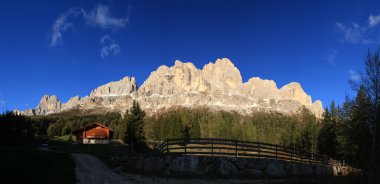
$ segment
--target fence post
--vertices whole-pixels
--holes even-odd
[[[214,145],[212,140],[211,145],[211,153],[213,158],[214,154],[213,151],[214,153],[213,145]]]
[[[309,153],[309,163],[311,164],[313,156],[313,153]]]
[[[293,162],[293,153],[292,148],[287,147],[288,149],[289,154],[290,152],[290,162]]]
[[[184,147],[185,145],[185,156],[187,156],[187,144],[185,143]]]
[[[278,147],[276,143],[275,147],[276,155],[276,161],[278,158]]]
[[[290,148],[290,161],[293,162],[293,150],[294,149]]]
[[[168,140],[166,140],[166,147],[167,153],[171,152],[169,150]]]
[[[258,158],[260,159],[261,148],[260,147],[261,144],[260,143],[256,143],[258,144]]]
[[[235,140],[235,151],[236,157],[238,157],[238,153],[237,144],[237,140]]]

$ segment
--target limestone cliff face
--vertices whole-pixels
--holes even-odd
[[[280,89],[280,94],[282,99],[290,100],[294,100],[299,102],[304,105],[308,106],[312,104],[311,99],[311,97],[305,93],[300,84],[296,82],[293,82],[284,86]]]
[[[66,110],[70,109],[75,108],[79,105],[81,98],[78,96],[77,96],[70,98],[67,103],[62,104],[62,110]]]
[[[289,114],[295,113],[300,107],[304,106],[312,111],[317,117],[321,117],[323,110],[321,101],[317,100],[313,104],[310,96],[306,94],[299,83],[293,82],[284,86],[279,89],[274,81],[254,77],[243,83],[241,73],[228,58],[217,59],[216,62],[207,64],[201,69],[196,68],[190,61],[186,63],[176,60],[174,66],[161,66],[155,71],[153,71],[140,88],[137,88],[135,77],[125,77],[119,81],[109,83],[101,86],[93,90],[90,95],[82,98],[78,96],[71,98],[67,103],[61,103],[56,96],[44,96],[39,104],[36,108],[25,111],[14,111],[17,113],[28,115],[41,115],[55,113],[75,108],[84,109],[102,109],[123,112],[132,105],[133,100],[137,100],[145,111],[150,114],[172,107],[188,107],[193,108],[201,106],[205,106],[215,110],[236,111],[243,114],[248,114],[259,111],[266,112],[274,111]]]
[[[323,105],[322,107],[322,102],[320,100],[316,100],[312,105],[310,108],[312,112],[315,112],[313,113],[317,116],[315,117],[322,117],[322,116],[324,112]]]
[[[111,82],[107,84],[101,86],[93,90],[90,94],[90,96],[95,97],[115,96],[118,96],[129,95],[137,90],[137,87],[136,82],[134,77],[131,77],[131,78],[127,76],[128,77],[125,77],[119,81],[115,82]]]
[[[201,92],[210,89],[210,86],[204,78],[201,71],[195,67],[192,63],[183,63],[177,60],[174,66],[170,68],[166,66],[160,66],[156,71],[152,72],[148,79],[146,80],[138,91],[139,95],[145,96],[158,95],[170,95],[182,93],[187,92]]]
[[[215,63],[210,63],[204,66],[202,71],[203,75],[210,83],[213,89],[225,91],[229,91],[231,89],[236,90],[240,90],[240,89],[242,85],[242,78],[240,72],[229,59],[225,58],[221,59],[217,59]]]
[[[249,95],[249,96],[253,98],[270,99],[280,99],[280,92],[277,87],[276,83],[272,80],[269,80],[261,79],[258,77],[254,77],[250,79],[249,78],[248,82],[244,83],[244,93]]]
[[[61,110],[62,104],[57,97],[57,96],[54,95],[50,96],[46,95],[44,96],[43,96],[38,105],[35,109],[34,111],[35,115],[43,115],[55,113],[59,112]]]

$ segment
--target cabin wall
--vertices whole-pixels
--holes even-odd
[[[109,129],[103,128],[99,126],[97,127],[95,127],[90,129],[83,132],[83,138],[96,138],[109,139],[110,135],[109,133]]]
[[[109,140],[107,139],[83,139],[83,142],[81,143],[86,144],[109,144]]]

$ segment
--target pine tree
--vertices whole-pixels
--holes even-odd
[[[145,147],[144,139],[145,141],[144,128],[144,122],[145,112],[141,110],[139,103],[137,101],[133,101],[133,105],[132,106],[125,116],[124,121],[126,129],[125,128],[125,133],[124,142],[129,144],[130,145],[136,147],[133,149],[138,149],[143,147],[144,145]]]
[[[337,141],[337,131],[336,112],[335,105],[334,101],[332,101],[330,107],[334,113],[330,113],[329,109],[326,107],[323,115],[323,119],[321,125],[322,126],[319,132],[318,137],[318,149],[321,154],[324,154],[330,156],[328,157],[336,158],[337,154],[337,153],[336,149],[338,144]]]
[[[369,135],[370,135],[369,123],[370,121],[370,101],[367,95],[363,86],[361,86],[359,90],[353,105],[352,110],[352,115],[348,133],[349,133],[350,142],[350,146],[356,148],[353,159],[356,161],[356,165],[360,166],[361,168],[366,169],[369,164],[368,159],[370,156],[371,145],[372,141]]]
[[[361,79],[359,83],[355,81],[350,81],[353,88],[359,90],[359,86],[363,87],[370,101],[369,109],[368,110],[370,116],[368,124],[369,133],[371,137],[370,146],[370,150],[368,175],[367,180],[368,178],[368,183],[375,183],[376,176],[380,175],[375,173],[379,168],[379,160],[378,160],[380,137],[377,135],[380,130],[380,126],[378,125],[380,121],[379,115],[380,109],[380,50],[379,48],[375,53],[371,54],[369,50],[365,62],[365,74],[361,76]]]

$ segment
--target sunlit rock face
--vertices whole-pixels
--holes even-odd
[[[91,97],[97,97],[114,96],[118,96],[129,95],[137,90],[137,87],[136,82],[134,77],[131,77],[131,78],[127,76],[128,77],[125,77],[119,81],[115,82],[111,82],[107,84],[101,86],[93,90],[90,94]]]
[[[254,77],[250,79],[249,78],[248,82],[244,83],[244,93],[248,95],[253,98],[264,99],[280,99],[280,92],[277,87],[276,83],[272,80],[268,80],[262,79],[258,77]]]
[[[147,80],[146,80],[138,91],[139,95],[143,96],[162,95],[170,95],[183,93],[188,92],[201,92],[206,91],[210,89],[210,85],[205,79],[201,71],[195,67],[192,63],[184,63],[177,60],[174,66],[170,67],[164,66],[160,66],[156,71],[152,72]]]
[[[215,63],[210,63],[204,66],[202,71],[203,75],[209,82],[214,90],[215,92],[216,90],[227,91],[234,90],[239,91],[242,85],[242,78],[240,72],[229,59],[225,58],[221,59],[217,59]]]
[[[56,113],[61,111],[62,104],[57,97],[57,96],[54,95],[50,96],[47,95],[43,96],[38,105],[34,110],[35,114],[38,115],[42,115]]]
[[[296,82],[292,82],[292,83],[286,85],[281,88],[280,91],[281,99],[294,100],[299,102],[303,105],[309,106],[312,104],[311,99],[311,97],[305,93],[300,84]]]
[[[313,104],[310,96],[306,94],[299,83],[293,82],[284,86],[279,89],[273,80],[268,80],[257,77],[250,78],[247,82],[243,83],[241,73],[229,59],[223,58],[205,65],[203,69],[199,69],[190,62],[182,62],[177,60],[173,66],[169,67],[164,65],[159,67],[154,71],[150,75],[145,81],[140,88],[138,88],[134,77],[125,77],[121,80],[103,85],[93,90],[90,95],[82,98],[78,96],[72,98],[65,103],[61,103],[56,96],[44,96],[39,104],[36,108],[25,111],[14,110],[18,113],[29,115],[41,115],[55,113],[71,109],[103,109],[114,111],[124,112],[131,107],[133,100],[137,100],[145,111],[150,114],[170,108],[175,107],[187,107],[191,108],[202,107],[208,107],[215,110],[237,111],[242,114],[250,114],[257,111],[266,112],[278,112],[286,114],[293,114],[303,106],[311,110],[317,117],[321,117],[323,110],[321,101],[317,100]]]

